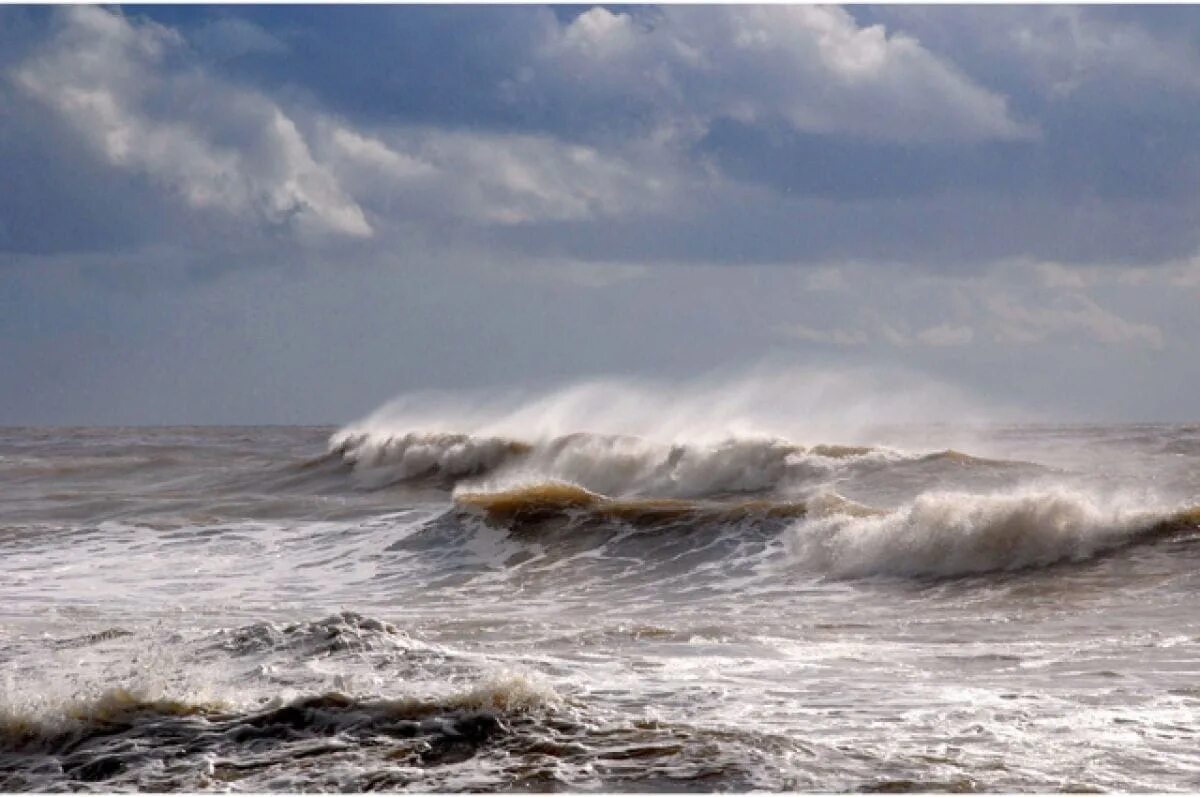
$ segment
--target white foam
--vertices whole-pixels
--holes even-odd
[[[795,557],[801,564],[838,577],[858,577],[874,575],[953,576],[1043,566],[1062,561],[1083,560],[1128,542],[1130,537],[1168,514],[1145,509],[1154,504],[1119,496],[1101,497],[1069,488],[1041,488],[991,494],[944,492],[927,493],[890,513],[872,517],[852,517],[843,513],[807,519],[794,524],[789,542]]]
[[[817,447],[813,451],[779,438],[731,438],[710,442],[667,443],[636,437],[580,434],[535,441],[469,437],[461,434],[409,432],[395,437],[387,433],[346,433],[336,434],[330,445],[355,467],[355,476],[364,486],[373,487],[427,476],[447,480],[468,492],[492,492],[548,482],[570,483],[602,495],[695,498],[717,494],[755,492],[823,483],[855,463],[892,461],[904,457],[897,452],[884,449],[849,450],[831,457],[832,446]]]
[[[334,435],[330,445],[354,465],[356,476],[369,487],[428,476],[451,481],[482,476],[493,483],[476,483],[473,489],[505,489],[554,479],[611,496],[654,496],[692,498],[719,492],[749,492],[779,487],[785,482],[823,482],[846,467],[845,458],[894,460],[897,447],[915,451],[964,446],[975,452],[972,425],[1012,415],[1012,411],[986,407],[951,388],[920,375],[882,369],[811,369],[770,360],[738,371],[684,381],[613,378],[594,379],[543,391],[424,393],[403,395]],[[871,453],[809,448],[823,444],[873,447]],[[938,422],[937,441],[910,425]]]
[[[522,460],[469,487],[473,489],[509,489],[518,484],[553,480],[576,484],[594,492],[612,496],[643,495],[688,498],[723,492],[751,492],[770,489],[783,480],[799,453],[796,447],[781,440],[761,439],[732,439],[712,444],[666,445],[638,438],[574,435],[564,439],[537,446]]]
[[[445,432],[365,433],[346,429],[333,437],[330,445],[343,451],[343,457],[355,467],[356,474],[367,484],[378,484],[436,474],[449,477],[459,477],[494,469],[515,452],[512,442],[496,437],[479,437]]]
[[[449,707],[506,711],[525,710],[561,705],[564,700],[550,683],[532,673],[509,669],[499,671],[482,679],[467,690],[454,693],[443,700]]]

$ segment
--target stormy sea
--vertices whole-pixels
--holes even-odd
[[[414,399],[343,427],[8,428],[0,436],[0,790],[744,791],[1200,790],[1200,426],[995,423],[848,424],[760,423],[718,396],[682,405],[616,389],[582,389],[507,403]]]

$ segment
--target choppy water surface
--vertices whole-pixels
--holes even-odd
[[[945,428],[909,428],[886,439],[801,439],[715,430],[654,436],[489,427],[477,420],[324,428],[14,429],[0,431],[0,789],[277,790],[399,788],[430,790],[919,790],[1200,789],[1200,543],[1200,427],[991,427],[972,431],[968,449]]]

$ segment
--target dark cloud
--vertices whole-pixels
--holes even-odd
[[[179,87],[134,110],[158,124],[175,123],[180,92],[206,95],[192,120],[192,155],[213,165],[213,148],[251,149],[239,156],[250,191],[273,197],[259,204],[270,226],[282,218],[283,180],[308,168],[298,161],[264,168],[264,157],[280,148],[277,135],[249,117],[279,108],[298,128],[326,187],[298,194],[297,217],[337,229],[364,230],[356,205],[385,227],[398,206],[361,203],[330,169],[306,120],[328,116],[369,141],[391,142],[386,131],[398,128],[485,135],[532,134],[566,143],[587,141],[615,163],[629,159],[629,145],[668,131],[650,157],[706,178],[686,189],[692,200],[657,214],[643,202],[629,202],[648,218],[616,218],[595,226],[569,216],[552,225],[535,218],[521,229],[490,231],[490,210],[467,235],[534,246],[533,235],[575,253],[625,257],[746,260],[846,256],[926,260],[937,265],[976,253],[980,259],[1021,254],[1084,261],[1109,248],[1116,259],[1176,256],[1195,243],[1190,226],[1200,162],[1193,133],[1200,97],[1200,78],[1163,79],[1172,67],[1198,63],[1190,43],[1155,10],[1141,14],[1070,8],[853,8],[854,18],[796,19],[794,30],[761,28],[796,50],[818,23],[843,36],[844,58],[896,58],[878,97],[921,98],[899,79],[938,85],[923,101],[981,109],[994,97],[1008,103],[1016,123],[997,116],[992,136],[889,138],[888,130],[913,122],[871,116],[831,95],[820,100],[835,114],[814,128],[755,110],[755,101],[804,114],[824,70],[854,68],[780,55],[769,38],[754,58],[725,49],[724,20],[758,11],[622,8],[615,11],[521,7],[263,7],[136,7],[125,12],[134,29],[153,20],[181,33],[185,43],[168,62],[138,68],[181,69]],[[9,85],[0,154],[20,189],[4,200],[3,245],[18,252],[128,245],[150,232],[190,227],[155,202],[152,179],[95,162],[47,113]],[[53,14],[8,10],[9,71],[46,45]],[[69,210],[70,223],[31,224],[54,205]],[[773,88],[792,83],[805,70],[814,70],[814,88]],[[887,24],[888,37],[855,34],[856,25]],[[390,145],[403,157],[429,158],[403,142]],[[472,180],[457,166],[438,165],[458,182]],[[1007,126],[1029,122],[1037,135],[1017,135]],[[181,80],[198,68],[208,76],[200,86]],[[725,221],[716,241],[706,220],[715,215]],[[919,200],[916,211],[890,206],[902,200]],[[932,115],[933,130],[956,122]]]

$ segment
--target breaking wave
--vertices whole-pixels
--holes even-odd
[[[632,436],[576,433],[540,440],[521,440],[441,432],[380,433],[344,430],[331,437],[330,456],[351,466],[358,482],[371,489],[397,483],[426,483],[473,492],[493,492],[530,484],[560,482],[608,496],[688,499],[800,489],[827,481],[846,471],[935,463],[962,468],[1033,468],[1032,464],[983,459],[952,450],[909,455],[886,447],[819,444],[806,446],[778,438],[736,437],[707,442],[691,441],[668,443]]]
[[[154,696],[120,687],[107,690],[92,699],[72,700],[58,708],[26,713],[9,709],[0,710],[0,735],[5,751],[37,749],[53,751],[67,743],[77,744],[80,739],[93,734],[107,734],[145,722],[168,718],[201,718],[212,723],[234,721],[263,726],[285,721],[292,726],[317,725],[314,715],[323,711],[333,713],[361,712],[397,720],[419,719],[440,714],[477,711],[520,712],[560,705],[563,699],[551,688],[522,676],[509,674],[484,681],[466,690],[434,698],[360,699],[334,692],[287,701],[272,700],[250,711],[220,701],[194,702]],[[300,715],[306,714],[310,721],[305,723]]]
[[[792,560],[804,570],[829,578],[852,579],[879,576],[942,578],[1041,568],[1065,563],[1086,561],[1132,546],[1200,537],[1200,507],[1149,509],[1131,499],[1101,498],[1090,492],[1064,487],[1027,488],[996,493],[927,492],[894,509],[873,508],[829,492],[811,495],[805,501],[733,497],[722,499],[612,498],[569,484],[548,482],[495,492],[461,492],[454,497],[459,511],[477,514],[490,524],[515,532],[534,529],[567,533],[585,528],[646,528],[673,529],[692,536],[701,547],[713,535],[782,534]]]
[[[153,697],[116,687],[90,700],[72,702],[56,710],[36,714],[0,710],[0,785],[6,790],[44,789],[62,784],[95,782],[154,790],[207,788],[295,769],[298,761],[323,758],[338,763],[339,754],[380,751],[383,764],[425,768],[465,761],[513,736],[525,717],[545,716],[563,702],[554,690],[516,674],[488,680],[466,690],[432,698],[359,698],[332,692],[245,708],[219,703],[197,703]],[[421,780],[413,775],[395,785]]]
[[[1032,490],[982,495],[951,492],[928,493],[889,513],[851,515],[836,513],[823,517],[806,519],[793,526],[790,540],[794,554],[803,565],[842,579],[881,575],[916,577],[950,577],[1045,567],[1065,562],[1079,562],[1132,545],[1150,543],[1166,538],[1194,536],[1200,528],[1200,507],[1166,511],[1151,511],[1115,500],[1101,500],[1087,493],[1065,489]]]
[[[610,553],[636,557],[653,554],[653,543],[618,536],[618,528],[674,530],[704,548],[717,538],[740,539],[781,537],[793,562],[805,571],[827,578],[852,579],[879,576],[942,578],[1031,569],[1090,560],[1133,546],[1200,538],[1200,507],[1145,508],[1154,504],[1066,487],[1028,487],[1005,492],[979,493],[944,491],[926,492],[894,509],[869,507],[832,492],[813,493],[803,501],[731,496],[723,499],[613,498],[564,483],[549,482],[492,492],[460,492],[454,497],[458,511],[480,516],[487,524],[518,533],[530,530],[566,535],[586,529],[606,529],[626,546]],[[561,537],[562,545],[575,548],[583,539]],[[604,537],[589,537],[598,546],[606,545]],[[639,558],[648,570],[652,562]]]
[[[143,790],[362,791],[386,789],[429,791],[492,791],[500,784],[516,792],[613,787],[642,791],[716,782],[733,791],[787,786],[764,762],[774,751],[793,752],[805,748],[786,737],[748,731],[739,733],[635,718],[605,718],[584,702],[566,700],[550,687],[519,675],[507,674],[438,698],[355,697],[333,691],[248,708],[156,698],[115,688],[91,700],[62,707],[55,716],[0,712],[0,788],[7,790]]]

